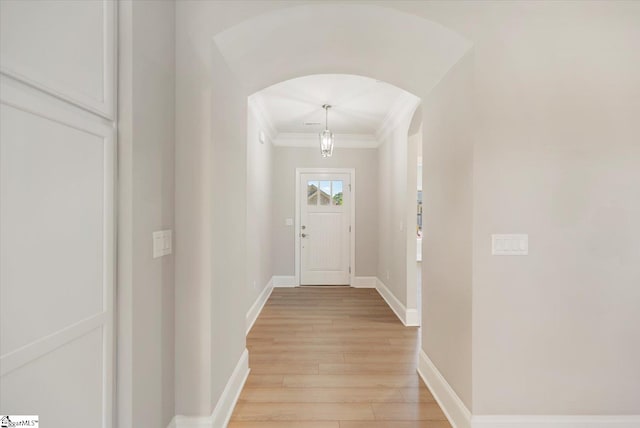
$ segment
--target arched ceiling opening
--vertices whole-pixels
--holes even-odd
[[[285,7],[244,21],[216,35],[214,41],[229,68],[246,88],[249,94],[277,83],[298,77],[316,74],[348,74],[366,76],[392,84],[421,97],[430,91],[471,46],[470,42],[454,32],[435,22],[385,7],[360,4],[311,4],[294,7]]]
[[[301,77],[278,83],[255,93],[250,98],[250,102],[259,112],[275,145],[296,146],[304,147],[317,144],[317,135],[325,126],[325,112],[322,107],[324,103],[333,106],[329,111],[329,127],[343,147],[365,148],[374,147],[380,144],[380,137],[395,118],[398,113],[406,108],[408,104],[414,105],[420,102],[418,98],[397,87],[381,81],[367,77],[341,74],[321,74]]]
[[[422,123],[422,118],[423,110],[421,105],[419,105],[415,110],[410,124],[409,127],[408,133],[410,136],[415,134],[420,131],[420,130]]]

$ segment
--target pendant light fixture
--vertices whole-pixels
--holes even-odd
[[[334,136],[332,132],[328,128],[328,110],[333,106],[326,104],[321,107],[325,110],[325,130],[319,134],[321,154],[323,158],[329,157],[333,156],[332,155],[334,144]]]

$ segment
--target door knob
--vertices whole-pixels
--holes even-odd
[[[307,237],[307,234],[303,233],[301,235],[302,239],[303,238]]]
[[[306,229],[306,227],[307,226],[303,225],[301,227],[302,230]]]

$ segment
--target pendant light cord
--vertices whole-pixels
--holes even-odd
[[[332,107],[330,106],[332,105],[327,104],[323,105],[323,107],[325,110],[325,130],[328,130],[328,109]]]
[[[326,107],[325,110],[325,130],[328,130],[328,107]]]

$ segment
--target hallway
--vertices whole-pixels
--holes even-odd
[[[450,426],[438,405],[416,372],[418,346],[418,329],[403,326],[375,289],[358,289],[346,287],[300,287],[275,289],[247,338],[251,371],[232,416],[229,428],[355,428],[408,427],[446,428]]]

